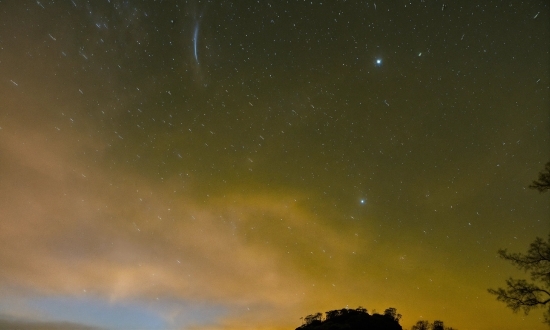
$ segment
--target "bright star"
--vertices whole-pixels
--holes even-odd
[[[360,202],[361,204],[365,204],[366,202],[366,200],[365,199],[361,199]]]
[[[382,61],[381,59],[376,59],[376,63],[377,65],[381,65]]]

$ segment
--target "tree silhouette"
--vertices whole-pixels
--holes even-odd
[[[544,192],[550,189],[550,162],[547,162],[545,166],[545,170],[539,173],[539,177],[538,180],[533,181],[531,185],[529,187],[533,189],[539,190],[539,192]]]
[[[311,325],[316,323],[320,323],[322,320],[322,313],[315,313],[317,314],[312,314],[305,317],[304,316],[305,325]]]
[[[416,324],[412,326],[412,330],[458,330],[451,327],[446,327],[444,326],[444,322],[440,320],[436,320],[432,323],[426,320],[421,320],[416,322]]]
[[[398,322],[401,319],[402,315],[397,313],[396,308],[394,308],[390,307],[384,311],[384,316],[388,317]]]
[[[299,327],[295,330],[324,330],[347,329],[391,330],[402,330],[399,320],[401,315],[397,313],[396,309],[391,307],[386,310],[384,315],[376,314],[370,315],[365,308],[360,307],[353,309],[346,308],[338,310],[330,310],[325,313],[324,320],[321,313],[312,314],[303,318],[304,323]]]
[[[332,319],[341,315],[340,310],[332,310],[325,312],[326,316],[326,320],[328,320]]]
[[[420,320],[419,322],[418,320],[416,324],[412,326],[412,330],[430,330],[430,325],[428,321],[426,320]]]
[[[504,302],[514,313],[522,309],[526,315],[534,308],[542,307],[547,309],[544,315],[544,322],[550,324],[550,233],[546,242],[541,238],[537,237],[530,247],[526,254],[516,253],[508,253],[506,249],[500,249],[498,253],[500,257],[511,262],[518,268],[530,272],[531,280],[538,283],[530,283],[523,279],[515,279],[511,277],[506,281],[506,288],[488,289],[488,292],[497,296],[497,300]],[[538,181],[534,181],[529,187],[544,192],[550,189],[550,162],[546,164],[545,171],[540,172]]]
[[[444,322],[439,320],[435,320],[432,326],[432,330],[445,330],[444,323]]]
[[[540,282],[540,286],[534,283],[530,283],[523,279],[515,279],[510,277],[506,282],[506,288],[488,289],[489,293],[496,295],[498,300],[506,303],[507,307],[511,308],[515,313],[522,308],[526,315],[527,315],[531,309],[548,305],[548,309],[545,313],[545,317],[544,322],[550,324],[550,234],[547,242],[538,237],[531,244],[527,254],[513,253],[508,253],[506,249],[500,249],[498,252],[501,258],[509,261],[518,268],[526,271],[530,271],[532,281]]]
[[[295,330],[350,330],[354,329],[383,330],[404,330],[399,323],[402,314],[398,314],[396,308],[390,307],[385,310],[383,315],[376,313],[368,314],[367,309],[360,306],[355,309],[345,308],[338,310],[330,310],[326,312],[324,319],[322,313],[317,313],[301,318],[304,322]],[[432,323],[426,320],[421,320],[412,326],[412,330],[457,330],[450,327],[445,327],[443,321],[437,320]]]
[[[363,306],[358,306],[356,309],[357,312],[366,313],[368,312],[367,309],[362,307]]]

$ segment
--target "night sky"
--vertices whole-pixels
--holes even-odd
[[[550,159],[550,4],[547,0],[509,1],[277,1],[0,0],[0,325],[26,324],[30,328],[42,326],[119,329],[295,329],[307,314],[361,305],[371,312],[393,307],[404,316],[400,322],[407,330],[418,320],[441,320],[457,329],[545,329],[541,311],[515,314],[486,291],[503,285],[508,276],[529,277],[496,255],[499,247],[522,253],[537,236],[546,238],[550,230],[550,195],[527,188]]]

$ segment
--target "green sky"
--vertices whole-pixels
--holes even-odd
[[[544,329],[541,312],[514,314],[487,292],[487,288],[501,286],[509,275],[528,277],[497,257],[498,248],[524,252],[536,236],[546,238],[550,230],[550,196],[527,188],[550,159],[550,7],[546,1],[481,2],[403,1],[140,1],[132,0],[12,1],[0,1],[0,328],[3,322],[66,323],[113,329],[143,327],[149,329],[292,329],[300,325],[300,317],[314,312],[359,305],[381,312],[390,305],[404,315],[400,323],[407,329],[419,319],[440,319],[457,329]]]

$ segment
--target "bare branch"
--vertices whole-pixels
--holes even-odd
[[[530,245],[527,254],[515,253],[509,253],[504,248],[498,251],[500,257],[511,262],[518,268],[526,271],[530,271],[531,279],[538,283],[530,283],[523,279],[517,279],[509,278],[506,282],[506,288],[490,289],[487,291],[491,294],[496,295],[498,301],[504,302],[508,308],[515,312],[522,309],[526,315],[533,309],[547,306],[548,310],[545,314],[545,322],[550,324],[550,234],[547,242],[538,237]]]
[[[545,170],[539,173],[539,175],[538,180],[532,182],[532,184],[528,187],[534,189],[535,189],[542,193],[550,189],[550,162],[548,162],[545,166]]]

